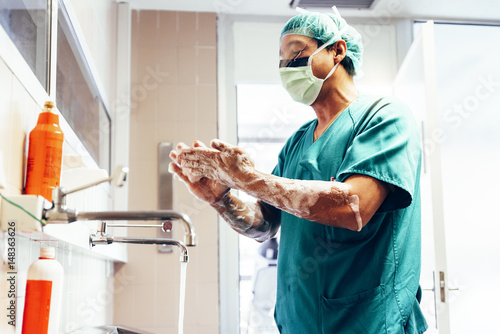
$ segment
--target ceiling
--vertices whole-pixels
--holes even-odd
[[[469,0],[375,0],[373,8],[364,10],[352,9],[338,9],[343,17],[358,17],[367,19],[375,22],[389,18],[404,18],[464,21],[493,22],[500,23],[500,0],[477,0],[473,2]],[[293,16],[297,12],[289,7],[290,0],[128,0],[134,9],[145,9],[191,11],[214,12],[232,14],[266,16]]]

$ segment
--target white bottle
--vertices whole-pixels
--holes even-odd
[[[41,247],[39,259],[32,264],[28,270],[25,302],[23,318],[22,334],[59,334],[60,318],[63,282],[63,269],[61,264],[55,260],[55,247]]]

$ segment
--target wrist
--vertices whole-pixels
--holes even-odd
[[[234,183],[235,188],[243,191],[248,190],[248,186],[253,183],[257,180],[259,176],[259,172],[252,166],[253,167],[247,167],[240,170],[240,172],[235,178],[235,185]]]
[[[224,208],[226,204],[230,201],[230,188],[228,188],[221,196],[209,204],[216,209]]]

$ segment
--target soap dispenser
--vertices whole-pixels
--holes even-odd
[[[42,247],[40,250],[40,257],[28,269],[24,311],[23,315],[22,334],[59,334],[60,318],[63,284],[63,268],[61,264],[55,260],[55,247]]]
[[[30,133],[29,138],[29,143],[25,194],[40,195],[49,201],[52,201],[52,192],[54,188],[60,185],[62,158],[62,151],[64,136],[59,126],[59,116],[51,111],[55,104],[50,101],[46,101],[43,112],[39,114],[37,125]]]

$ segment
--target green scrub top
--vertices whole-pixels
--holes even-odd
[[[413,117],[407,106],[393,98],[382,98],[360,95],[334,122],[317,141],[313,143],[313,134],[317,119],[305,124],[287,141],[279,156],[279,161],[272,174],[286,178],[303,180],[344,181],[353,174],[367,175],[391,185],[393,189],[374,216],[360,232],[328,226],[302,219],[285,212],[281,211],[281,230],[278,265],[278,283],[275,313],[275,320],[280,332],[285,334],[380,333],[422,333],[428,328],[418,301],[421,254],[420,209],[419,181],[421,158],[420,136]]]

